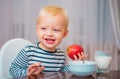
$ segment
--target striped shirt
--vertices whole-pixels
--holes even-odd
[[[18,77],[25,76],[27,74],[27,70],[28,66],[32,64],[37,62],[41,62],[42,64],[40,65],[42,65],[46,68],[42,71],[45,72],[58,72],[65,71],[69,71],[68,67],[69,66],[65,65],[66,60],[65,62],[66,58],[64,52],[59,49],[55,49],[57,50],[54,52],[47,51],[43,49],[38,46],[39,43],[38,43],[34,45],[28,45],[21,50],[16,57],[14,61],[13,61],[9,70],[10,74],[14,77]]]

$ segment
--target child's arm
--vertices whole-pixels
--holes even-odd
[[[12,77],[15,78],[27,75],[28,61],[28,54],[27,56],[26,48],[25,48],[21,50],[18,54],[15,59],[12,63],[10,68],[9,71]]]

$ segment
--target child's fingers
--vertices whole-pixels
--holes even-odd
[[[85,57],[86,60],[88,58],[88,54],[86,54]]]
[[[83,60],[86,59],[87,59],[88,55],[89,54],[83,54]]]
[[[32,74],[34,72],[35,72],[36,69],[30,69],[32,70],[28,71],[28,76]]]
[[[33,69],[38,68],[36,66],[32,65],[31,64],[28,68],[28,72],[29,72]]]
[[[77,56],[76,55],[72,55],[74,56],[74,60],[77,60]]]
[[[44,69],[43,65],[42,67],[38,67],[32,74],[33,75],[39,75],[42,70],[44,70]]]
[[[31,65],[34,67],[39,67],[41,64],[41,62],[38,62]]]
[[[40,67],[39,67],[31,69],[32,70],[28,72],[28,75],[35,75],[39,74],[43,69],[44,71],[44,66]]]
[[[31,65],[28,67],[28,71],[31,71],[31,69],[39,67],[41,64],[42,63],[39,62],[35,63]]]
[[[82,54],[78,53],[78,58],[75,54],[74,56],[74,60],[77,60],[75,61],[79,60],[83,60],[87,59],[88,56],[89,55],[82,52],[80,53]]]
[[[83,60],[87,59],[88,56],[89,55],[82,52],[81,55],[81,60]]]
[[[82,58],[79,52],[78,54],[78,60],[81,60]]]
[[[41,62],[39,62],[35,63],[36,66],[40,66],[41,64]]]

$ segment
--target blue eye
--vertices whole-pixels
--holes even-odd
[[[58,29],[54,29],[54,31],[59,32],[57,31],[61,31]]]
[[[46,28],[42,27],[41,28],[42,30],[46,30]]]

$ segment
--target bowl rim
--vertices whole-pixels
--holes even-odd
[[[94,61],[88,61],[84,60],[86,61],[83,63],[83,61],[68,61],[68,64],[71,65],[94,65],[97,63]],[[87,64],[85,64],[86,62],[87,62]],[[90,63],[88,64],[88,62]],[[73,63],[74,63],[75,64],[73,64]]]

